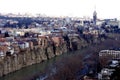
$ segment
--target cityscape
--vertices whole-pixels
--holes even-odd
[[[58,16],[51,13],[53,15],[47,15],[47,13],[43,14],[38,12],[38,14],[34,15],[29,14],[29,12],[24,14],[22,13],[16,13],[12,12],[6,13],[5,14],[1,7],[0,20],[0,80],[120,80],[120,45],[120,22],[119,17],[100,18],[99,15],[99,11],[101,10],[98,10],[97,5],[94,5],[95,1],[92,3],[91,15],[89,16],[83,16],[82,14],[82,17],[77,15],[75,16],[74,12],[67,13],[67,10],[65,13],[70,15],[60,15]],[[58,8],[56,11],[59,10]],[[96,4],[98,4],[97,1]]]

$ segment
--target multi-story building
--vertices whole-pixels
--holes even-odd
[[[120,51],[118,50],[103,50],[99,52],[99,57],[108,57],[112,59],[120,59]]]

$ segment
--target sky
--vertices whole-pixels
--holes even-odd
[[[35,15],[36,14],[45,14],[49,16],[63,16],[80,17],[92,17],[94,9],[95,11],[96,9],[98,18],[120,18],[120,12],[119,8],[120,8],[119,2],[120,2],[119,0],[0,0],[0,13],[16,13],[14,14],[20,13],[22,14],[27,13]]]

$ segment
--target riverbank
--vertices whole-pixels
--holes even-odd
[[[30,49],[31,48],[26,49],[22,49],[18,54],[10,55],[5,56],[4,58],[0,58],[0,76],[3,76],[13,72],[19,70],[23,68],[37,63],[41,63],[41,62],[52,58],[58,55],[60,55],[67,52],[71,50],[74,50],[72,51],[80,49],[86,46],[87,46],[86,41],[83,39],[77,36],[78,37],[74,36],[68,36],[70,37],[65,37],[59,40],[63,40],[61,42],[60,41],[58,45],[58,43],[54,43],[54,40],[53,43],[49,43],[51,42],[49,40],[51,39],[46,38],[41,41],[42,43],[43,41],[42,45],[38,45],[34,46]],[[44,43],[44,47],[43,45]]]
[[[23,68],[19,70],[12,73],[6,75],[0,78],[0,80],[31,80],[34,76],[38,76],[42,73],[43,73],[47,72],[48,68],[49,70],[51,66],[52,68],[53,64],[54,64],[58,61],[64,58],[65,57],[72,56],[76,54],[79,54],[80,51],[81,53],[85,51],[83,50],[86,50],[87,47],[76,51],[72,51],[65,53],[61,54],[63,55],[56,56],[48,60],[46,60],[40,63],[36,64],[26,67]]]
[[[94,79],[97,80],[98,76],[97,73],[101,70],[102,66],[101,68],[101,63],[99,63],[99,51],[103,50],[104,49],[118,48],[120,47],[119,42],[120,44],[120,38],[119,40],[109,39],[104,40],[106,41],[101,42],[101,43],[96,45],[92,45],[86,48],[84,51],[79,51],[75,53],[79,53],[78,54],[74,54],[69,56],[64,57],[60,60],[56,61],[56,64],[53,65],[55,66],[51,67],[55,69],[55,72],[52,71],[54,69],[49,69],[50,71],[46,72],[47,76],[48,77],[44,80],[79,80],[84,78],[84,76],[86,76],[90,79]],[[36,80],[42,77],[40,75],[38,76],[33,77],[33,80]]]

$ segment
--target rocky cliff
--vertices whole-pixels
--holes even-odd
[[[71,50],[75,50],[80,49],[83,47],[87,46],[86,42],[82,38],[75,36],[67,36],[60,38],[60,41],[56,42],[57,40],[57,38],[55,38],[52,40],[46,38],[44,41],[41,42],[44,42],[44,46],[39,44],[40,45],[33,46],[32,48],[22,49],[21,49],[19,53],[11,55],[10,55],[3,57],[0,58],[0,76],[2,76],[15,71],[20,69],[24,67],[26,67],[33,64],[39,63],[45,60],[49,59],[58,55],[60,55],[67,52]]]

